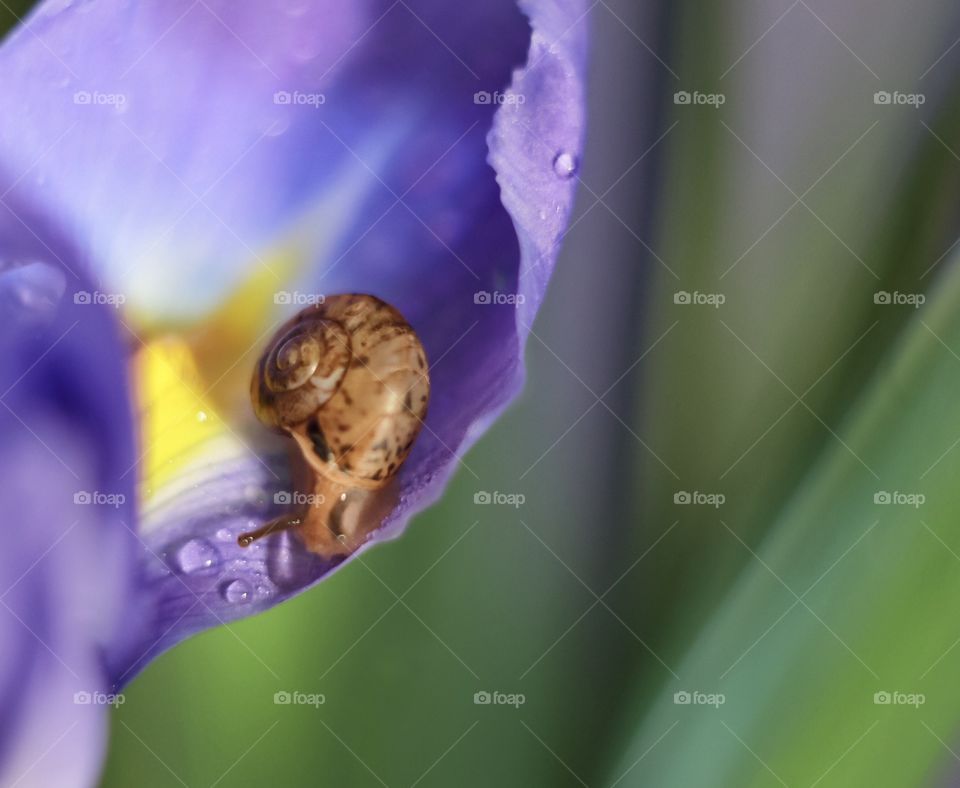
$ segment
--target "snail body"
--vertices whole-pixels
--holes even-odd
[[[363,513],[373,493],[386,488],[406,459],[426,417],[430,384],[425,352],[414,330],[395,308],[372,295],[354,294],[332,296],[299,312],[279,329],[255,366],[251,382],[251,398],[255,415],[264,425],[295,439],[300,486],[307,489],[304,507],[238,539],[244,547],[260,536],[285,528],[297,528],[309,550],[328,557],[352,553],[375,524],[371,512]]]

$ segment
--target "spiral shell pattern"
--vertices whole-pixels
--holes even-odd
[[[382,486],[395,474],[405,460],[426,416],[430,385],[425,353],[417,334],[397,310],[374,296],[356,294],[329,296],[324,302],[304,309],[278,331],[255,368],[250,390],[254,409],[261,422],[295,437],[307,462],[322,475],[349,486],[372,489]]]
[[[350,338],[342,325],[306,311],[297,316],[280,330],[257,365],[252,382],[251,393],[255,411],[259,419],[268,426],[283,431],[306,420],[329,400],[346,374],[351,358]]]

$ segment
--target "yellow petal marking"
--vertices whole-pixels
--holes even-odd
[[[249,403],[249,380],[256,358],[282,320],[273,297],[278,290],[278,272],[282,271],[281,280],[289,281],[293,255],[286,255],[271,261],[270,269],[258,268],[256,273],[199,326],[186,333],[153,329],[143,339],[133,359],[134,385],[139,412],[141,461],[139,466],[141,501],[146,506],[178,486],[177,480],[203,466],[255,452],[251,442],[262,436],[262,428],[257,427]]]

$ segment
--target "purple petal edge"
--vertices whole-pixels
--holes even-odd
[[[487,141],[501,202],[514,226],[515,294],[523,297],[509,319],[489,324],[495,340],[466,338],[460,351],[444,362],[449,376],[470,375],[466,368],[481,366],[485,384],[479,397],[470,402],[470,412],[453,426],[428,418],[428,423],[443,423],[442,436],[425,431],[401,475],[400,501],[379,531],[360,552],[400,534],[412,516],[438,500],[462,457],[519,393],[524,383],[522,356],[530,325],[543,299],[571,213],[585,130],[586,9],[581,1],[521,2],[532,26],[526,65],[516,70],[508,93],[525,97],[522,103],[506,103],[497,110]],[[244,550],[235,545],[236,534],[273,516],[272,493],[283,488],[287,478],[285,456],[267,459],[278,479],[266,480],[263,469],[239,460],[234,466],[213,468],[198,490],[184,491],[149,515],[154,524],[145,539],[152,555],[145,560],[145,582],[158,605],[151,639],[144,643],[142,653],[116,675],[118,686],[127,682],[158,654],[201,629],[263,611],[315,584],[346,562],[327,562],[305,552],[293,536],[281,533]],[[557,157],[563,155],[571,166],[558,168]],[[482,365],[472,363],[478,357],[487,359]],[[414,325],[424,317],[412,314]]]

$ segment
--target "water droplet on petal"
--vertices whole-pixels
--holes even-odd
[[[206,411],[198,411],[196,415],[196,420],[202,423],[207,421],[208,417]]]
[[[176,554],[176,565],[182,573],[193,573],[207,570],[219,563],[220,557],[215,547],[207,540],[198,538],[189,540],[179,548]]]
[[[221,592],[224,599],[228,602],[235,604],[248,602],[251,598],[251,591],[249,585],[244,581],[240,579],[235,579],[225,583],[222,587]]]
[[[553,161],[553,170],[557,176],[564,179],[568,179],[572,177],[576,174],[579,163],[577,157],[573,154],[566,151],[562,151],[556,155]]]
[[[62,269],[44,262],[30,261],[5,261],[0,258],[0,313],[5,321],[11,321],[15,324],[42,324],[53,318],[62,299],[66,288],[66,278]]]
[[[277,544],[267,556],[267,570],[270,578],[276,586],[282,589],[288,589],[300,587],[319,574],[319,558],[313,554],[305,550],[303,546],[288,533],[284,533],[277,540]]]

